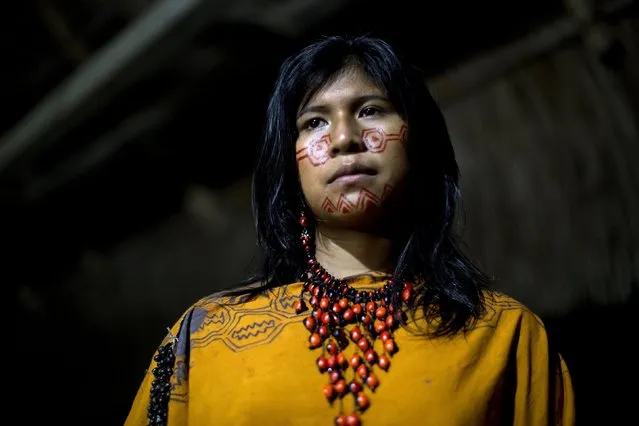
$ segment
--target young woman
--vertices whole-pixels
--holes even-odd
[[[402,61],[386,42],[372,37],[329,37],[310,45],[284,62],[268,107],[265,135],[254,175],[253,198],[257,230],[264,257],[263,269],[252,285],[228,294],[206,297],[190,307],[172,329],[155,356],[134,401],[126,425],[332,425],[569,425],[574,423],[573,395],[569,375],[561,357],[549,349],[547,336],[540,319],[515,300],[487,289],[485,277],[457,248],[453,231],[454,212],[460,197],[457,165],[443,116],[430,95],[422,74]]]

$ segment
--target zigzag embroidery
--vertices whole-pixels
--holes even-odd
[[[266,320],[261,322],[251,324],[233,331],[230,337],[239,340],[243,340],[260,335],[275,327],[275,320]]]
[[[300,298],[296,296],[294,296],[284,295],[279,298],[279,302],[282,308],[286,309],[294,307],[295,302]]]
[[[203,328],[208,325],[213,324],[220,324],[222,325],[226,323],[226,313],[224,312],[219,312],[221,313],[216,313],[207,317],[203,322],[203,324],[199,328]]]

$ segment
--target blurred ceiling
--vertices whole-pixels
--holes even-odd
[[[318,36],[342,32],[370,32],[403,46],[407,54],[433,76],[485,51],[522,36],[565,15],[564,2],[548,0],[473,2],[454,1],[425,3],[408,0],[218,0],[214,1],[192,0],[41,0],[15,3],[12,12],[0,14],[6,36],[1,38],[3,58],[3,99],[7,106],[0,122],[0,212],[28,225],[30,233],[73,225],[75,234],[110,241],[180,207],[184,187],[192,183],[218,188],[250,174],[254,151],[259,140],[266,103],[279,63],[289,53]],[[90,222],[83,228],[77,223]]]

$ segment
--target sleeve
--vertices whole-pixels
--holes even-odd
[[[566,364],[560,354],[554,350],[550,343],[545,329],[540,319],[532,313],[524,312],[520,326],[516,352],[516,384],[514,400],[514,426],[573,426],[575,422],[574,395],[570,375]]]
[[[168,425],[186,425],[187,404],[188,398],[188,369],[184,366],[188,365],[188,361],[190,334],[190,329],[189,325],[193,310],[189,308],[171,328],[154,354],[136,394],[125,422],[124,426],[145,426],[149,425],[148,412],[152,385],[154,380],[153,369],[157,367],[156,355],[160,352],[161,348],[172,341],[177,336],[175,361],[172,367],[171,388],[168,410]]]

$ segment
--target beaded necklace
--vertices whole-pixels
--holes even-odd
[[[328,375],[328,382],[323,388],[323,394],[330,404],[351,394],[355,400],[355,412],[345,414],[340,403],[340,413],[335,419],[335,425],[361,426],[361,414],[369,408],[370,402],[365,386],[373,393],[380,383],[375,372],[377,368],[387,371],[391,365],[390,358],[398,350],[392,332],[405,320],[403,308],[412,304],[414,291],[411,283],[394,276],[381,288],[371,291],[359,291],[327,272],[315,258],[313,241],[307,227],[307,218],[303,211],[300,217],[302,247],[306,255],[307,268],[303,276],[305,280],[300,295],[294,307],[298,314],[308,310],[304,294],[308,294],[311,313],[302,321],[310,333],[309,346],[312,350],[322,348],[322,353],[316,360],[319,371]],[[374,348],[374,344],[378,338],[383,344],[383,354],[378,354]],[[343,351],[353,342],[352,356],[348,357]]]

